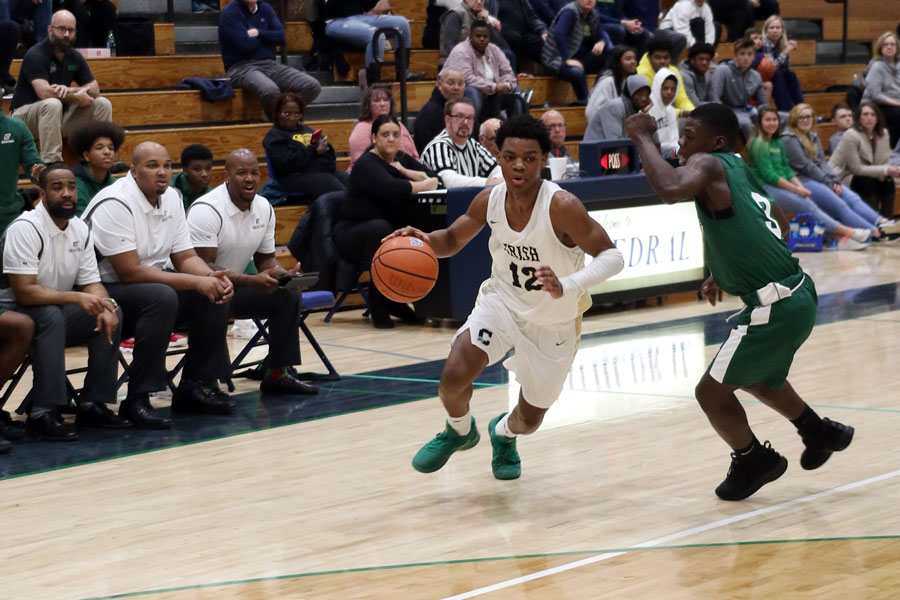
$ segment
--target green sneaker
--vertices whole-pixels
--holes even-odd
[[[490,421],[488,427],[493,451],[492,468],[495,478],[502,480],[509,480],[518,478],[521,474],[521,462],[516,449],[516,438],[508,438],[504,436],[500,436],[495,433],[495,429],[498,422],[506,413],[502,413]]]
[[[412,465],[417,471],[425,473],[435,472],[445,465],[452,454],[458,450],[466,450],[474,447],[480,441],[480,435],[477,430],[473,416],[470,431],[466,436],[459,435],[448,423],[443,430],[417,452],[412,461]]]

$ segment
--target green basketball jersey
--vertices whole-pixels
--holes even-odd
[[[697,200],[696,204],[699,221],[702,227],[706,260],[716,283],[729,295],[742,296],[755,291],[771,282],[779,282],[801,271],[798,260],[792,256],[790,251],[782,240],[780,228],[771,214],[771,202],[765,191],[752,175],[740,155],[729,153],[712,154],[724,167],[733,202],[732,208],[713,215]]]

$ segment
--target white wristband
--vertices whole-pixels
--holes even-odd
[[[598,255],[585,267],[559,280],[562,286],[564,295],[581,294],[601,283],[620,272],[624,267],[624,259],[620,251],[616,248],[609,248]]]

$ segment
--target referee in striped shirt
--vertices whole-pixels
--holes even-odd
[[[445,129],[428,144],[422,154],[421,159],[425,165],[437,172],[446,188],[463,187],[480,187],[497,184],[503,181],[499,166],[491,153],[478,142],[470,137],[475,123],[475,107],[470,99],[463,97],[458,99],[448,101],[444,107]]]

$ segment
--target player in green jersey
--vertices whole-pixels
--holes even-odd
[[[714,491],[724,500],[742,500],[785,473],[788,462],[767,443],[761,444],[753,434],[744,410],[733,392],[741,388],[794,423],[806,447],[800,461],[803,468],[811,471],[823,465],[834,451],[844,450],[853,438],[853,428],[818,416],[799,396],[786,379],[794,354],[809,335],[815,320],[817,298],[814,284],[782,241],[780,228],[771,215],[771,201],[733,149],[739,126],[733,112],[720,104],[706,104],[694,110],[686,123],[679,143],[682,166],[675,168],[663,160],[651,137],[656,128],[655,119],[641,112],[626,120],[626,129],[640,153],[647,179],[662,201],[669,204],[685,200],[695,200],[703,234],[706,257],[712,276],[702,285],[701,294],[714,306],[724,292],[741,297],[745,305],[734,328],[697,386],[695,396],[716,432],[733,449],[731,466],[724,481]]]

